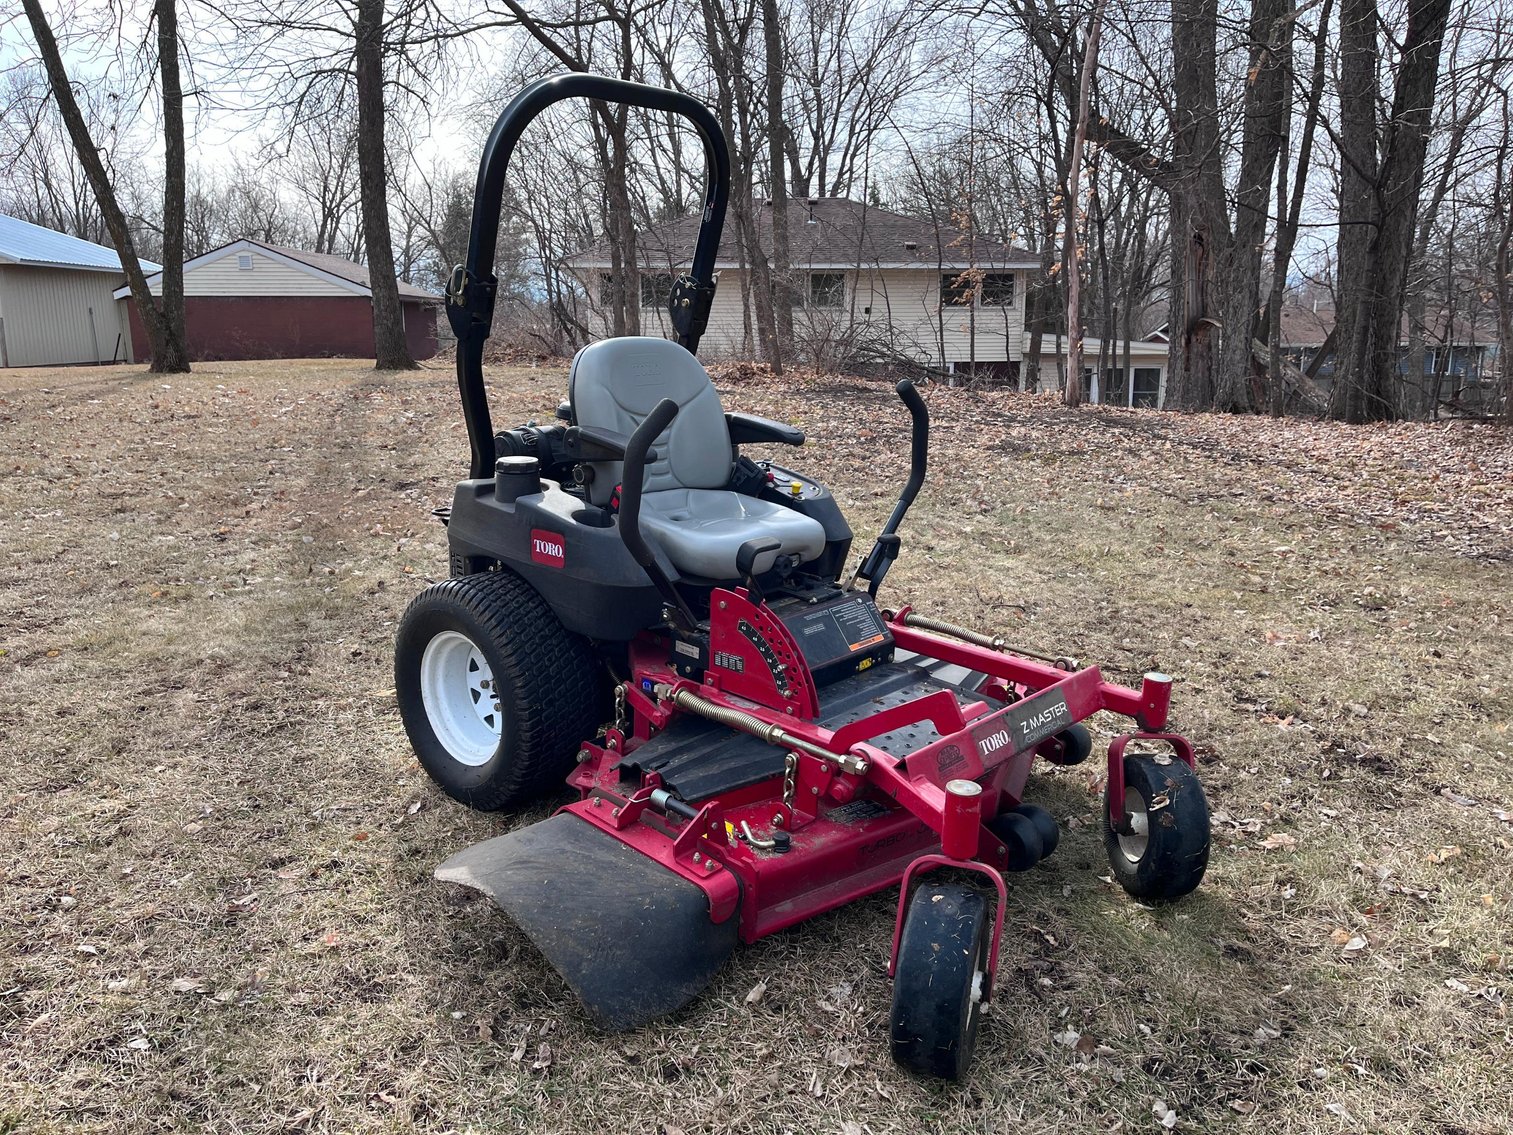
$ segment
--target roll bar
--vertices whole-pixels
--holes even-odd
[[[471,448],[470,476],[475,479],[490,477],[494,464],[493,432],[483,379],[483,345],[490,332],[496,295],[495,254],[505,180],[510,158],[526,126],[548,106],[568,98],[589,98],[678,114],[693,123],[703,141],[707,178],[701,224],[690,274],[677,280],[672,300],[674,324],[680,345],[695,353],[714,293],[714,268],[726,210],[730,174],[728,148],[720,124],[709,108],[691,97],[678,92],[592,74],[568,73],[539,79],[522,90],[501,113],[487,141],[480,164],[466,262],[454,269],[447,288],[447,316],[457,338],[457,379]]]

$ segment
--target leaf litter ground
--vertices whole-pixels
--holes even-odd
[[[432,882],[430,868],[455,848],[536,818],[471,815],[432,790],[410,754],[392,700],[390,637],[404,603],[445,565],[444,533],[426,513],[446,501],[467,457],[451,375],[439,367],[401,376],[327,361],[211,364],[169,379],[126,368],[9,372],[0,378],[5,573],[0,578],[0,816],[0,1130],[845,1132],[1137,1130],[1486,1133],[1513,1129],[1513,1089],[1506,1077],[1513,845],[1512,440],[1499,429],[1455,424],[1370,427],[1059,407],[1052,399],[933,388],[934,463],[884,598],[1100,664],[1119,679],[1156,667],[1178,676],[1176,722],[1197,740],[1216,825],[1212,870],[1200,894],[1172,908],[1142,908],[1110,885],[1098,834],[1097,762],[1040,776],[1032,789],[1066,830],[1056,857],[1012,882],[1004,967],[969,1084],[943,1087],[903,1076],[888,1061],[886,958],[894,898],[883,894],[743,950],[705,995],[673,1019],[623,1037],[597,1035],[534,950],[486,903]],[[829,480],[863,541],[892,506],[908,454],[903,411],[884,383],[738,367],[716,372],[729,405],[798,422],[812,441],[794,461]],[[562,368],[511,366],[491,375],[500,425],[549,415],[565,388]]]

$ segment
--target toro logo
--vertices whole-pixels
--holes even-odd
[[[565,567],[565,549],[564,538],[561,534],[543,530],[531,530],[531,557],[534,562],[555,568]]]
[[[1011,735],[1008,729],[999,729],[991,734],[978,738],[979,751],[985,760],[1000,749],[1011,742]]]

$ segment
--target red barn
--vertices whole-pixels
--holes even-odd
[[[241,239],[187,261],[184,266],[186,338],[191,360],[321,357],[374,358],[371,293],[366,266],[331,255],[306,252]],[[399,290],[407,340],[414,359],[426,359],[437,353],[436,320],[439,297],[401,282]],[[144,326],[124,286],[113,293],[128,309],[135,360],[146,360],[150,354]],[[161,271],[148,279],[154,295],[161,294]]]

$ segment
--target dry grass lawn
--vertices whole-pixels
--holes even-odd
[[[1178,676],[1174,720],[1199,742],[1216,824],[1211,874],[1197,896],[1167,909],[1142,908],[1110,885],[1097,832],[1097,763],[1045,774],[1033,791],[1067,829],[1054,859],[1012,881],[1004,966],[970,1083],[947,1087],[904,1076],[888,1060],[886,962],[895,898],[885,894],[742,950],[708,992],[674,1018],[625,1036],[598,1035],[534,950],[485,902],[431,881],[430,868],[456,848],[533,818],[469,814],[432,789],[409,752],[391,696],[390,637],[403,604],[446,564],[443,529],[428,517],[466,465],[451,372],[379,375],[349,361],[211,365],[166,380],[128,367],[0,374],[0,831],[0,1132],[750,1132],[841,1133],[1153,1131],[1358,1132],[1499,1135],[1513,1128],[1509,1001],[1513,890],[1513,439],[1488,428],[1408,426],[1374,430],[1094,410],[1068,414],[1046,399],[935,390],[937,459],[886,598],[1096,662],[1126,680],[1153,666]],[[798,421],[812,434],[808,466],[829,479],[864,540],[892,504],[907,453],[903,414],[884,385],[831,381],[789,386],[731,373],[721,380],[733,405]],[[562,370],[515,368],[493,375],[499,425],[550,412],[565,388]]]

